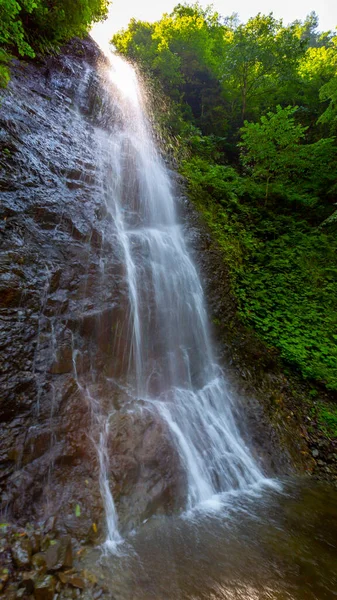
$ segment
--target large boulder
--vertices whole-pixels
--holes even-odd
[[[186,485],[185,474],[181,466],[178,454],[167,428],[162,422],[156,412],[146,408],[134,407],[134,410],[116,412],[110,418],[108,449],[110,458],[111,480],[111,487],[118,502],[119,519],[124,529],[130,530],[156,512],[168,513],[183,507],[185,502]]]

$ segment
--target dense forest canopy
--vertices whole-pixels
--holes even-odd
[[[181,171],[188,181],[189,192],[208,223],[230,266],[233,285],[242,317],[270,346],[277,349],[284,360],[304,377],[337,391],[337,291],[336,242],[337,161],[336,145],[337,117],[337,36],[331,32],[319,33],[317,16],[313,12],[302,22],[296,21],[288,25],[270,15],[259,14],[242,25],[235,16],[225,18],[197,4],[179,6],[154,23],[131,20],[128,28],[115,34],[112,41],[118,51],[137,63],[155,83],[154,88],[165,97],[165,108],[159,117],[172,136],[179,158]],[[333,414],[324,419],[337,432],[337,416]]]
[[[74,36],[81,36],[86,34],[92,22],[102,20],[107,14],[108,0],[18,0],[0,0],[0,86],[6,84],[9,79],[9,70],[8,65],[12,55],[35,57],[35,51],[47,51],[57,47],[57,45],[70,39]]]

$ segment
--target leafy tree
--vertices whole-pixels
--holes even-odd
[[[90,25],[94,21],[101,20],[107,14],[108,0],[77,0],[73,3],[68,0],[20,0],[0,0],[0,85],[4,85],[8,82],[9,76],[8,64],[13,54],[24,56],[34,57],[36,51],[45,51],[62,43],[74,36],[82,36],[86,34]]]
[[[295,124],[294,114],[298,108],[287,107],[283,110],[279,104],[275,113],[270,112],[265,116],[261,117],[260,123],[249,123],[247,120],[241,130],[242,141],[239,145],[246,151],[242,153],[242,162],[245,166],[250,168],[253,177],[265,183],[265,197],[267,201],[270,182],[276,179],[287,179],[301,168],[298,147],[299,141],[304,138],[306,129],[299,124]]]
[[[173,99],[182,103],[187,103],[191,110],[193,117],[199,126],[209,128],[215,112],[217,116],[217,123],[224,121],[224,114],[221,110],[221,104],[222,88],[218,77],[219,69],[219,64],[222,59],[224,50],[222,27],[219,22],[217,14],[208,9],[204,10],[196,3],[192,6],[178,5],[170,15],[166,14],[152,26],[140,21],[131,21],[128,29],[115,35],[112,40],[118,51],[138,61],[160,79],[165,91]]]
[[[318,123],[327,124],[332,132],[335,132],[337,129],[337,75],[332,77],[330,81],[323,85],[320,91],[319,96],[321,101],[324,102],[328,101],[329,102],[328,106],[318,119]]]
[[[297,192],[297,198],[309,202],[316,200],[317,187],[330,183],[331,169],[332,163],[335,158],[334,138],[322,139],[313,144],[300,144],[304,139],[307,128],[295,122],[295,117],[298,107],[289,107],[283,108],[278,104],[275,113],[269,112],[266,116],[262,116],[259,123],[250,123],[246,121],[241,131],[242,162],[250,171],[253,178],[264,183],[265,187],[265,201],[267,201],[271,183],[276,182],[290,188],[283,193],[291,198],[291,191],[298,189],[299,180],[301,189]],[[337,178],[332,170],[332,180]],[[311,174],[314,173],[314,182]]]
[[[25,9],[26,13],[31,13],[37,5],[33,0],[25,0],[20,4],[14,0],[0,0],[0,86],[6,85],[9,80],[9,71],[8,64],[11,58],[11,55],[8,49],[15,47],[20,56],[34,56],[34,52],[32,48],[26,41],[24,28],[20,18],[20,14],[23,6]]]
[[[324,45],[319,46],[309,47],[300,62],[298,70],[299,77],[296,101],[306,109],[306,122],[310,127],[313,134],[314,132],[314,127],[322,110],[322,100],[328,100],[324,96],[324,91],[319,91],[335,76],[337,69],[337,49],[333,37],[329,37],[324,40]],[[321,133],[317,130],[318,138]]]
[[[285,81],[289,82],[295,76],[296,68],[305,48],[305,44],[299,39],[296,27],[292,26],[284,28],[281,20],[276,20],[271,14],[267,16],[259,14],[254,18],[249,19],[245,25],[241,24],[233,30],[228,29],[225,35],[227,46],[226,56],[223,65],[223,78],[225,92],[232,105],[232,117],[238,121],[238,110],[242,123],[248,113],[252,116],[256,115],[256,110],[265,105],[265,99],[281,87]]]

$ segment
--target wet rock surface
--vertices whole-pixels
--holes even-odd
[[[105,588],[103,578],[86,568],[83,562],[87,549],[68,536],[64,536],[56,530],[48,533],[48,524],[38,530],[28,523],[24,529],[9,523],[2,523],[0,527],[0,598],[15,600],[22,598],[26,600],[62,600],[66,598],[79,598],[88,599],[99,598],[106,599],[114,596]]]
[[[62,533],[91,543],[101,539],[105,532],[103,506],[99,486],[99,463],[95,444],[99,438],[101,422],[95,416],[95,405],[100,404],[102,416],[123,410],[123,394],[113,381],[115,375],[123,379],[127,357],[125,332],[128,310],[123,252],[116,242],[111,215],[107,210],[102,178],[97,159],[100,130],[112,130],[119,111],[101,93],[98,65],[104,61],[94,41],[75,40],[66,46],[60,55],[31,63],[17,62],[13,65],[11,83],[3,93],[0,109],[0,347],[1,351],[0,368],[0,478],[1,508],[11,518],[24,525],[27,521],[38,523],[57,514],[57,526]],[[181,502],[181,477],[173,445],[155,416],[135,411],[130,423],[125,416],[114,418],[109,443],[113,458],[108,476],[115,499],[121,501],[122,512],[134,525],[162,507],[170,511]],[[45,561],[49,570],[58,569],[64,558],[58,541],[43,557],[33,552],[33,563],[36,568]],[[21,546],[16,555],[17,569],[31,559]],[[41,583],[41,597],[47,597],[52,584],[51,579]]]
[[[118,508],[120,521],[124,526],[124,530],[132,530],[140,521],[148,518],[155,513],[169,513],[184,506],[185,497],[183,492],[186,488],[185,476],[179,461],[178,453],[172,447],[172,442],[160,419],[147,410],[138,410],[133,412],[118,413],[110,420],[110,432],[108,447],[114,479],[113,487],[115,496],[119,499]],[[130,504],[133,508],[130,516]]]

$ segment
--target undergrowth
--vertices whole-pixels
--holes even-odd
[[[190,194],[211,230],[216,241],[223,252],[231,274],[233,290],[237,298],[240,316],[247,325],[251,326],[268,345],[278,349],[281,357],[305,378],[314,380],[330,390],[337,390],[337,315],[336,304],[337,294],[336,237],[327,229],[314,226],[300,213],[296,219],[287,205],[278,205],[271,200],[267,206],[258,198],[257,189],[253,190],[251,181],[239,175],[232,167],[213,165],[202,159],[194,158],[183,161],[182,170],[188,181]],[[323,423],[326,415],[323,411],[320,416]]]

